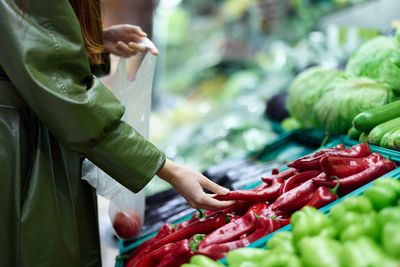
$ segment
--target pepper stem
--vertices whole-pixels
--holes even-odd
[[[328,141],[330,137],[330,136],[329,132],[326,132],[325,136],[321,143],[320,147],[324,147]]]
[[[331,192],[336,195],[337,195],[337,192],[340,185],[340,181],[338,177],[336,176],[331,176],[331,179],[335,179],[336,180],[336,184],[334,188],[330,189],[330,193]]]
[[[201,218],[205,218],[206,217],[204,212],[200,209],[197,209],[197,211],[196,218],[201,219]]]

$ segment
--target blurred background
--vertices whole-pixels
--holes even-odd
[[[290,129],[296,126],[294,121],[284,120],[288,115],[285,105],[288,87],[296,74],[312,66],[319,65],[342,69],[353,50],[364,42],[380,34],[393,34],[392,25],[397,23],[400,1],[394,0],[232,0],[103,0],[104,26],[125,23],[138,25],[148,33],[160,51],[157,61],[153,90],[153,109],[150,125],[150,140],[166,153],[167,157],[181,163],[203,171],[226,159],[234,159],[263,148],[266,143],[273,141],[280,129]],[[107,202],[100,198],[99,206],[104,266],[113,266],[118,252],[107,215]],[[158,179],[154,179],[145,189],[147,196],[169,189],[169,185]],[[139,55],[128,59],[128,76],[132,79],[144,55]],[[119,58],[112,58],[112,71],[110,76],[103,78],[104,82],[110,86]]]

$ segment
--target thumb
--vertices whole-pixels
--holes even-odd
[[[207,189],[216,194],[222,195],[226,195],[230,190],[215,183],[208,179],[209,178],[204,177],[200,183],[203,187]]]

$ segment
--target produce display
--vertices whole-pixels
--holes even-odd
[[[368,41],[359,48],[350,58],[344,71],[315,67],[301,73],[295,78],[290,87],[287,104],[290,115],[299,123],[302,128],[322,128],[329,134],[339,134],[349,132],[350,136],[367,140],[366,134],[370,131],[369,127],[363,127],[365,123],[376,126],[377,120],[382,120],[393,114],[390,107],[383,109],[392,114],[381,116],[384,112],[375,115],[374,121],[368,121],[369,117],[359,118],[354,121],[355,129],[351,129],[353,118],[359,113],[373,109],[378,110],[383,106],[391,102],[395,101],[400,89],[400,84],[397,78],[400,73],[399,63],[400,59],[400,32],[393,37],[389,36],[379,36]],[[373,131],[373,139],[376,143],[378,138]],[[382,146],[389,146],[385,138]]]
[[[360,47],[350,59],[346,68],[346,73],[359,77],[368,77],[375,80],[380,83],[387,84],[398,93],[400,90],[400,82],[397,77],[400,75],[400,66],[399,68],[400,60],[400,36],[398,32],[394,39],[393,37],[379,36],[367,42]]]
[[[126,266],[132,267],[137,266],[179,266],[188,261],[193,254],[205,255],[213,259],[220,259],[233,249],[244,247],[270,233],[290,223],[290,215],[305,206],[320,208],[346,194],[396,168],[395,163],[370,150],[368,144],[364,143],[347,148],[340,144],[331,148],[326,148],[300,158],[288,164],[288,169],[281,172],[274,168],[271,174],[262,178],[262,183],[253,189],[232,191],[225,195],[216,195],[215,199],[226,200],[236,200],[234,205],[224,210],[214,211],[199,211],[189,220],[176,225],[166,224],[159,230],[156,236],[144,242],[133,250]]]
[[[400,101],[396,101],[378,108],[372,109],[361,113],[356,116],[353,121],[354,126],[350,129],[348,134],[350,138],[370,143],[382,147],[400,150]]]
[[[268,241],[266,246],[267,250],[256,248],[244,248],[228,252],[226,259],[229,267],[254,267],[258,266],[267,267],[345,267],[400,267],[400,181],[392,178],[382,178],[378,180],[361,195],[347,198],[331,208],[329,215],[324,214],[312,207],[305,207],[301,210],[294,213],[291,218],[292,232],[284,231],[277,233]],[[224,266],[204,256],[195,256],[190,260],[190,264],[181,265],[185,267]]]

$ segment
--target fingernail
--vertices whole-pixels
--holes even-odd
[[[222,188],[221,192],[222,191],[225,195],[226,194],[230,192],[230,190],[226,188]]]

